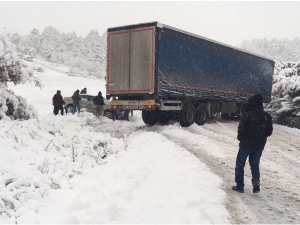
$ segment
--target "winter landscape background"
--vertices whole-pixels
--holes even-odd
[[[64,97],[72,96],[75,90],[87,87],[89,94],[95,95],[100,91],[105,95],[106,45],[106,33],[93,29],[85,37],[72,32],[64,33],[51,25],[39,30],[33,27],[30,33],[21,36],[18,32],[0,34],[0,223],[7,224],[34,223],[57,223],[64,224],[87,223],[212,223],[300,224],[300,218],[300,173],[299,169],[300,121],[300,39],[256,38],[242,41],[236,47],[271,58],[275,61],[271,104],[265,104],[265,110],[272,114],[274,121],[274,133],[268,140],[261,161],[261,193],[252,194],[251,175],[249,165],[245,166],[245,194],[233,193],[235,160],[238,149],[237,132],[238,120],[210,120],[203,126],[193,125],[184,129],[178,122],[171,122],[164,126],[158,124],[151,127],[145,125],[142,120],[141,113],[136,111],[129,121],[113,121],[105,117],[98,119],[93,114],[83,110],[80,114],[53,115],[52,96],[60,89]]]
[[[77,36],[75,32],[65,34],[50,26],[45,28],[42,32],[34,28],[29,35],[21,36],[18,33],[8,34],[9,41],[14,44],[18,53],[25,57],[38,57],[52,63],[52,65],[60,65],[65,67],[65,72],[74,74],[78,76],[86,77],[105,78],[106,62],[106,51],[107,45],[106,40],[107,36],[106,32],[101,36],[97,30],[91,30],[86,37]],[[275,71],[273,83],[272,102],[266,108],[272,113],[275,118],[276,122],[290,126],[300,128],[300,105],[300,76],[300,38],[296,38],[292,40],[286,39],[257,39],[245,40],[238,47],[247,51],[259,54],[266,57],[272,58],[275,62]]]

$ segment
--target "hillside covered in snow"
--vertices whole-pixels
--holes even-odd
[[[29,35],[21,36],[17,33],[8,36],[12,43],[16,45],[17,52],[26,55],[34,56],[38,55],[47,61],[52,63],[63,64],[69,67],[70,73],[75,73],[84,76],[92,76],[102,78],[105,76],[106,62],[106,33],[100,35],[97,30],[93,30],[85,37],[77,36],[75,32],[69,33],[63,33],[50,26],[44,29],[41,33],[38,29],[33,29]]]

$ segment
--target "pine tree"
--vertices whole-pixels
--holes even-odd
[[[23,83],[27,81],[32,82],[37,86],[42,87],[41,83],[38,79],[33,76],[33,69],[24,62],[20,60],[15,50],[15,45],[10,42],[9,41],[7,36],[0,36],[0,119],[4,119],[8,120],[13,119],[27,119],[32,118],[37,116],[37,114],[33,107],[27,104],[26,100],[20,96],[16,96],[12,91],[7,89],[7,82],[13,82],[15,85]]]

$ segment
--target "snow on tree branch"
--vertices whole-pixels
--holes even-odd
[[[35,86],[42,88],[42,84],[39,79],[33,76],[33,69],[26,63],[20,60],[17,54],[15,49],[15,45],[8,41],[8,37],[2,34],[0,37],[0,119],[4,119],[8,120],[13,119],[27,119],[32,118],[37,116],[37,114],[33,107],[27,104],[26,99],[19,96],[15,96],[13,92],[7,89],[7,82],[13,82],[15,85],[22,84],[28,81],[35,84]]]

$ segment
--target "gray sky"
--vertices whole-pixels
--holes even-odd
[[[40,1],[30,2],[21,1],[17,2],[0,1],[0,34],[4,31],[4,26],[7,32],[13,33],[17,31],[20,34],[29,34],[33,28],[37,28],[41,33],[46,26],[53,26],[61,32],[71,32],[75,31],[77,35],[85,36],[93,29],[97,29],[101,35],[110,27],[140,23],[156,21],[199,35],[231,45],[235,46],[245,40],[255,38],[267,38],[268,40],[275,37],[279,39],[286,38],[293,40],[296,37],[300,37],[300,31],[299,27],[300,23],[300,2],[296,1],[292,2],[260,2],[256,1],[250,2],[233,2],[223,1],[219,2],[215,1],[211,2],[195,1],[190,2],[172,1],[161,2],[157,1],[139,1],[127,2],[123,1],[119,2],[115,1],[81,2],[76,1],[62,2],[57,1],[47,2]]]

